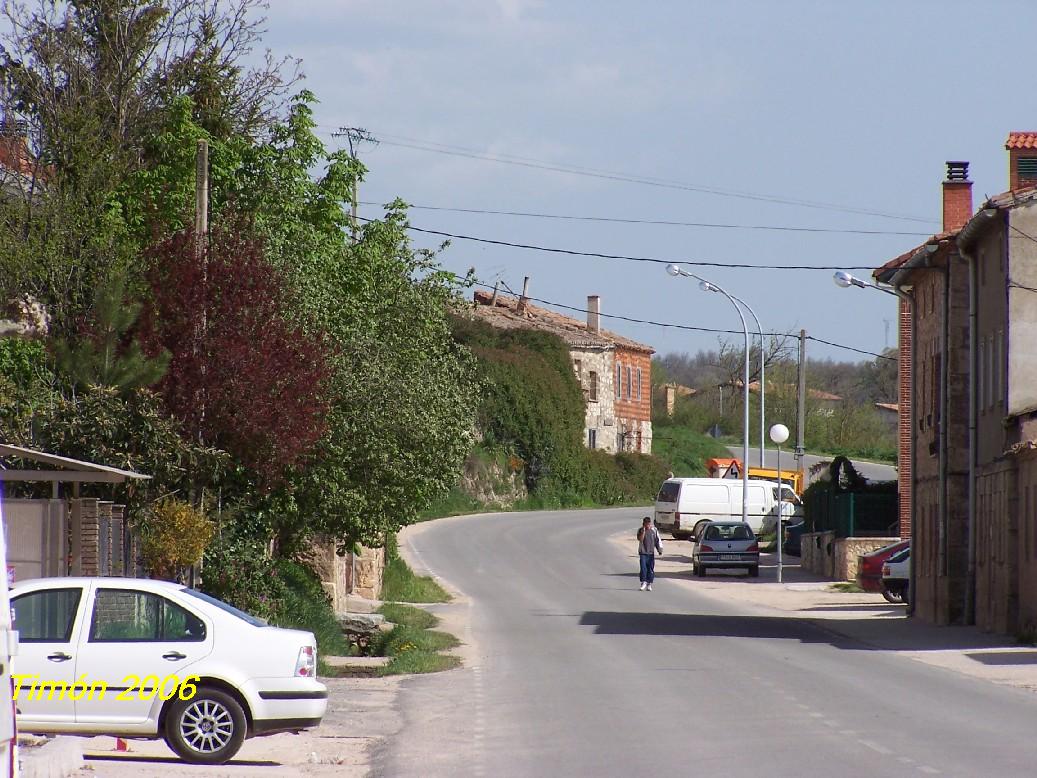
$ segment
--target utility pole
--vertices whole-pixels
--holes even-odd
[[[364,128],[354,127],[340,127],[337,132],[332,133],[332,137],[337,138],[345,137],[349,148],[349,154],[354,163],[358,161],[358,152],[361,142],[368,142],[377,145],[378,141],[373,135]],[[359,172],[354,164],[352,185],[351,204],[352,241],[356,244],[358,232],[358,216],[357,212],[358,202],[358,188]]]
[[[805,329],[801,329],[799,340],[798,386],[797,439],[795,451],[795,457],[798,465],[798,469],[803,470],[802,460],[804,453],[806,390],[806,334]]]
[[[208,140],[202,139],[197,141],[196,156],[196,191],[195,214],[195,233],[196,239],[200,249],[206,241],[208,230],[209,174],[208,149]]]
[[[203,303],[195,345],[195,357],[205,340],[207,329],[207,307],[208,303],[207,280],[207,259],[209,220],[209,166],[208,153],[209,149],[207,140],[199,139],[196,148],[196,190],[194,238],[196,254],[202,265]],[[204,376],[206,371],[204,358],[200,363],[200,369],[203,376],[200,403],[200,417],[204,426],[206,401]],[[204,444],[200,424],[198,434],[199,444]]]

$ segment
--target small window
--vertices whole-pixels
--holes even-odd
[[[622,365],[618,361],[616,365],[615,388],[615,395],[616,399],[621,399],[622,395]]]
[[[657,498],[657,502],[677,503],[680,492],[680,482],[674,481],[667,481],[663,483]]]
[[[95,596],[94,606],[89,638],[91,642],[115,642],[184,641],[191,642],[204,640],[206,633],[205,625],[198,617],[176,604],[156,594],[138,591],[115,589],[99,589]]]
[[[27,643],[69,643],[82,591],[80,587],[75,588],[39,591],[15,597],[12,602],[15,629],[19,631],[19,641]]]
[[[578,379],[582,380],[582,361],[577,358],[574,362],[574,371]]]
[[[638,367],[636,370],[636,391],[635,393],[637,401],[642,399],[642,368]]]
[[[628,400],[632,398],[632,376],[633,372],[631,366],[627,365],[626,368],[626,390],[625,395]]]
[[[590,401],[598,402],[598,375],[596,371],[589,371],[588,388],[588,396]]]
[[[592,449],[596,449],[596,429],[588,429],[588,448]]]

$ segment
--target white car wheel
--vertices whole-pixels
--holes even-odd
[[[215,689],[203,687],[189,701],[176,700],[166,716],[165,739],[170,748],[186,761],[203,764],[222,764],[232,758],[240,748],[245,736],[246,723],[244,713],[239,703],[227,693]]]

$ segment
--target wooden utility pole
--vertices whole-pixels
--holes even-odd
[[[797,439],[795,451],[795,457],[800,470],[803,470],[802,458],[804,454],[806,381],[806,334],[805,329],[801,329],[799,340],[798,388],[797,433]]]
[[[360,143],[365,142],[377,144],[377,139],[365,129],[357,127],[342,127],[331,136],[336,138],[345,137],[349,148],[350,158],[357,162]],[[356,244],[358,233],[358,216],[357,212],[359,171],[354,166],[351,197],[351,216],[352,240]]]
[[[197,141],[196,158],[196,192],[195,215],[195,236],[200,245],[206,242],[208,231],[209,177],[208,142],[203,139]]]

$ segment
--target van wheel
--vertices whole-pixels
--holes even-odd
[[[224,692],[210,687],[200,687],[195,695],[188,700],[175,699],[170,706],[165,721],[164,738],[168,746],[186,762],[198,764],[222,764],[230,760],[239,750],[245,738],[246,722],[244,711],[236,699]]]
[[[748,573],[749,577],[759,577],[759,566],[755,565],[748,569]]]
[[[694,575],[698,577],[705,577],[705,568],[700,565],[693,565],[693,571]]]

